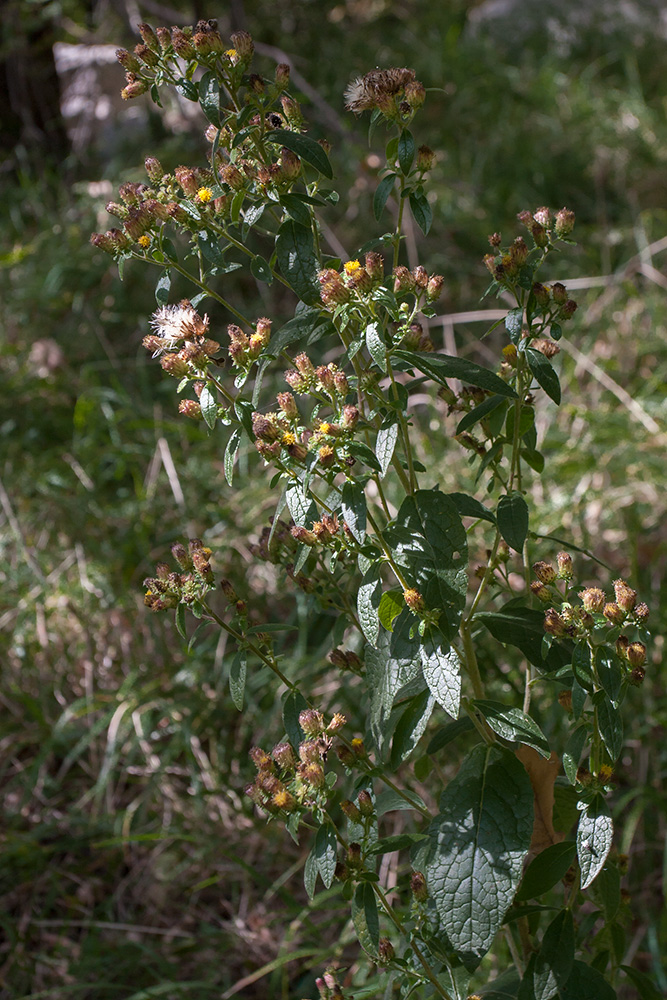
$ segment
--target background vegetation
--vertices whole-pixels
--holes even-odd
[[[514,233],[516,211],[543,203],[576,210],[578,247],[552,274],[577,290],[580,308],[561,347],[564,405],[555,421],[543,410],[540,431],[551,472],[543,533],[593,551],[648,602],[657,634],[665,565],[664,413],[667,243],[665,39],[658,33],[659,8],[646,0],[621,18],[612,5],[522,4],[494,17],[492,5],[397,3],[387,0],[236,2],[223,12],[192,4],[41,2],[3,7],[3,68],[11,86],[2,126],[13,143],[1,165],[0,558],[0,768],[3,809],[0,858],[0,998],[314,997],[314,974],[347,946],[332,933],[338,900],[332,889],[330,922],[316,926],[297,874],[304,858],[279,827],[260,830],[242,788],[252,775],[246,750],[281,736],[273,691],[249,679],[252,712],[239,717],[227,693],[225,646],[212,634],[188,652],[167,620],[144,611],[140,583],[176,539],[201,534],[216,553],[216,567],[257,610],[300,626],[291,656],[325,703],[355,720],[355,705],[342,703],[317,638],[317,619],[305,595],[287,593],[268,567],[254,565],[250,553],[275,505],[264,484],[239,475],[233,494],[224,484],[220,441],[177,415],[174,393],[140,346],[152,307],[150,277],[128,267],[123,284],[87,242],[90,231],[108,227],[104,205],[120,181],[142,179],[145,154],[159,155],[167,168],[200,157],[203,126],[174,109],[170,131],[148,113],[133,119],[127,108],[80,144],[59,120],[16,100],[16,80],[37,81],[52,43],[133,45],[129,22],[181,23],[217,14],[221,32],[247,27],[270,70],[284,51],[293,61],[305,105],[315,90],[325,98],[307,108],[314,137],[329,137],[345,213],[330,211],[331,243],[352,254],[375,228],[370,207],[377,158],[354,119],[342,113],[342,93],[350,77],[375,66],[410,65],[430,89],[419,138],[437,150],[435,221],[419,259],[447,279],[438,312],[450,316],[484,308],[486,233]],[[618,850],[630,853],[634,961],[667,990],[667,926],[660,878],[667,872],[664,726],[667,709],[658,638],[619,772],[614,807],[624,832]],[[457,418],[425,400],[415,417],[424,430],[421,459],[453,490],[470,487],[465,454],[451,439]],[[288,297],[265,300],[259,287],[242,278],[233,296],[247,313],[288,319],[294,304]],[[467,354],[486,326],[469,318],[434,323],[435,344]],[[601,568],[582,554],[579,577],[594,583]],[[563,546],[545,541],[544,559]]]

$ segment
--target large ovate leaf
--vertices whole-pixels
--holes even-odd
[[[458,379],[466,383],[487,389],[501,396],[514,398],[516,394],[512,388],[494,373],[464,358],[433,353],[412,352],[400,349],[393,352],[392,359],[395,366],[398,361],[404,369],[415,368],[439,384],[447,386],[447,379]]]
[[[461,693],[461,664],[456,650],[452,647],[444,646],[437,635],[427,634],[420,648],[420,653],[424,678],[429,689],[439,705],[454,719],[458,719]]]
[[[311,305],[319,301],[319,289],[316,277],[317,267],[312,230],[290,219],[282,224],[278,232],[275,246],[278,265],[283,276],[301,300]]]
[[[612,845],[613,823],[602,796],[598,795],[581,811],[577,832],[577,853],[581,874],[581,888],[586,889],[594,880],[602,869]]]
[[[431,825],[429,832],[431,842],[426,857],[425,872],[430,893],[436,905],[442,925],[452,945],[467,966],[474,968],[489,949],[515,894],[520,880],[523,860],[530,846],[533,824],[533,794],[530,781],[523,767],[511,752],[497,746],[477,746],[469,753],[456,776],[445,789],[441,799],[440,812]]]
[[[558,991],[566,984],[571,974],[574,960],[575,937],[573,920],[571,910],[563,910],[554,919],[545,932],[541,947],[535,962],[532,975],[533,996],[535,1000],[550,1000],[558,995]]]
[[[467,544],[466,533],[455,505],[445,494],[431,490],[418,490],[403,501],[396,517],[385,530],[385,538],[392,551],[394,560],[403,571],[411,587],[415,587],[424,598],[427,608],[441,612],[438,624],[448,642],[457,632],[467,588]]]

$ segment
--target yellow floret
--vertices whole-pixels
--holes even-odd
[[[141,235],[137,241],[140,246],[145,249],[149,247],[151,243],[151,238],[147,235]]]
[[[357,259],[348,261],[344,265],[344,270],[347,275],[352,275],[361,268],[361,264]]]
[[[207,187],[201,187],[197,193],[197,197],[200,202],[204,204],[209,203],[212,199],[213,195],[211,189]]]

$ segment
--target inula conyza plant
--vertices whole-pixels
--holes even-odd
[[[119,262],[142,260],[158,270],[156,311],[143,345],[176,383],[180,413],[201,423],[201,433],[225,434],[224,474],[231,489],[238,449],[253,452],[277,506],[253,551],[328,612],[331,668],[367,714],[364,731],[353,731],[341,712],[325,715],[312,692],[302,689],[279,623],[254,623],[248,597],[215,576],[211,550],[197,539],[173,545],[173,564],[162,563],[146,584],[145,604],[155,612],[172,609],[182,636],[192,615],[227,632],[230,696],[242,712],[246,672],[263,671],[282,701],[282,740],[250,752],[257,776],[246,791],[258,809],[309,850],[303,875],[308,896],[337,885],[369,963],[367,978],[348,984],[344,960],[317,972],[319,997],[516,997],[522,1000],[605,1000],[621,988],[652,996],[646,975],[624,964],[631,908],[619,884],[628,860],[615,852],[608,799],[623,741],[621,704],[645,676],[648,607],[621,578],[587,586],[569,554],[542,537],[529,486],[545,465],[537,446],[535,411],[561,404],[560,380],[551,362],[576,307],[563,284],[538,280],[546,258],[571,242],[574,214],[541,208],[519,214],[522,232],[508,244],[496,233],[484,262],[491,275],[490,291],[514,302],[503,321],[508,338],[494,369],[435,351],[425,329],[442,289],[443,277],[402,262],[402,227],[406,211],[426,234],[433,215],[424,187],[435,153],[415,142],[411,128],[426,91],[408,68],[376,69],[349,85],[347,109],[370,114],[371,136],[384,127],[390,136],[373,204],[376,220],[391,211],[394,227],[344,262],[325,253],[319,214],[337,203],[328,143],[308,137],[301,107],[289,93],[289,66],[278,65],[271,80],[251,71],[254,43],[245,31],[224,42],[212,21],[191,29],[140,27],[143,43],[117,56],[127,71],[126,100],[148,91],[157,105],[167,84],[202,107],[209,149],[205,163],[164,171],[157,157],[146,160],[147,183],[125,183],[109,209],[121,225],[91,239]],[[460,416],[452,449],[467,449],[478,496],[440,485],[416,458],[411,396],[437,393],[439,405]],[[244,260],[257,283],[281,283],[294,297],[294,317],[283,323],[243,315],[227,297],[228,275]],[[178,274],[194,285],[191,300],[171,301],[171,279]],[[457,773],[440,763],[458,742],[465,749]],[[487,552],[486,564],[468,569],[468,543]],[[554,707],[543,732],[530,710],[545,703]],[[399,809],[404,832],[387,834],[389,818]],[[386,885],[389,853],[399,880]],[[339,344],[325,364],[320,344]]]

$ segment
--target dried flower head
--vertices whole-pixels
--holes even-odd
[[[346,108],[356,114],[360,114],[364,111],[377,107],[386,107],[387,99],[393,97],[405,89],[408,84],[415,80],[414,70],[394,67],[387,69],[375,69],[351,82],[345,92],[345,104]]]

